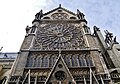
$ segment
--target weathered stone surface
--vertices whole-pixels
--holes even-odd
[[[9,82],[16,83],[18,82],[25,83],[27,79],[24,79],[28,76],[33,79],[29,80],[29,81],[38,83],[42,84],[44,83],[49,84],[47,83],[53,84],[51,83],[58,84],[56,83],[63,84],[72,84],[70,83],[77,84],[81,83],[85,84],[90,82],[91,78],[96,80],[92,80],[92,84],[100,81],[102,82],[99,83],[104,82],[104,84],[110,84],[110,74],[108,70],[107,66],[112,66],[112,64],[109,59],[113,59],[113,64],[117,64],[115,66],[119,67],[119,55],[120,46],[118,49],[118,45],[113,45],[111,51],[110,48],[109,50],[107,45],[104,41],[104,39],[100,31],[100,29],[95,26],[94,27],[94,35],[91,34],[90,29],[87,25],[87,22],[84,17],[84,14],[82,13],[78,10],[76,14],[65,9],[60,6],[59,7],[44,14],[43,15],[41,11],[35,15],[35,19],[33,22],[33,26],[28,28],[27,26],[26,36],[22,44],[20,51],[20,53],[17,58],[12,69],[11,75]],[[21,77],[23,78],[19,80],[20,76]]]
[[[29,52],[21,52],[21,54],[19,54],[15,63],[13,67],[12,74],[13,75],[22,76],[23,74],[24,69],[26,65],[27,59]]]

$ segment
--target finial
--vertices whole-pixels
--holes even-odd
[[[61,7],[61,4],[59,4],[59,7]]]
[[[116,35],[114,38],[114,42],[118,42],[116,40]]]
[[[43,10],[41,8],[40,13],[43,13]]]
[[[79,9],[77,9],[77,13],[80,13]]]

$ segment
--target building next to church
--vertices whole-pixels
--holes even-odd
[[[35,18],[32,23],[33,24],[31,27],[27,26],[26,29],[26,35],[23,42],[18,55],[14,63],[8,78],[6,82],[9,84],[118,84],[120,81],[120,46],[113,34],[107,30],[105,30],[105,35],[106,33],[105,40],[99,28],[95,26],[93,27],[94,29],[94,33],[92,34],[89,27],[88,28],[87,22],[84,16],[85,16],[81,11],[77,9],[77,14],[74,13],[64,8],[59,5],[60,6],[44,14],[42,10],[35,15]]]
[[[7,79],[9,76],[11,70],[10,70],[12,66],[14,61],[18,54],[18,52],[3,52],[5,53],[1,52],[0,53],[0,84],[4,84],[4,83]]]

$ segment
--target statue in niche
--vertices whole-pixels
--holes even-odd
[[[38,12],[35,16],[35,18],[36,20],[40,20],[43,15],[43,13],[41,9],[40,12]]]
[[[77,9],[77,14],[78,18],[83,20],[85,15],[78,10],[80,9]]]

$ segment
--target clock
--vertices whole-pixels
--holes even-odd
[[[67,79],[66,78],[66,73],[63,71],[57,71],[55,74],[55,78],[60,81]]]
[[[83,34],[82,36],[81,28],[74,26],[76,25],[61,23],[62,24],[58,23],[60,24],[50,24],[38,29],[36,39],[36,43],[40,44],[39,45],[39,48],[48,50],[51,49],[49,50],[53,49],[51,50],[56,49],[73,49],[82,48],[84,45]]]

